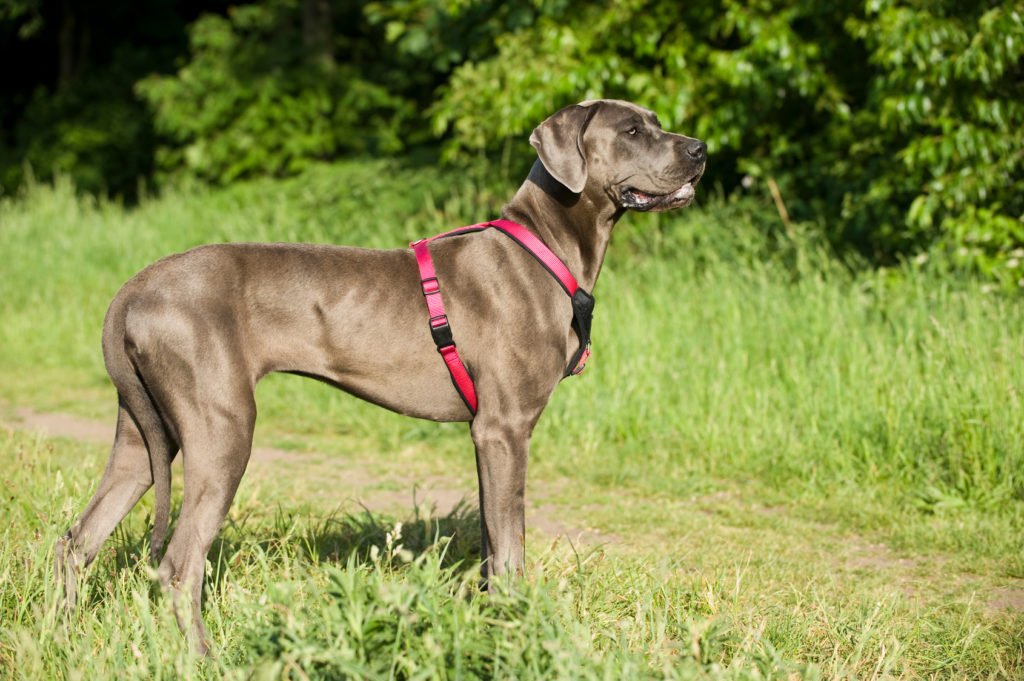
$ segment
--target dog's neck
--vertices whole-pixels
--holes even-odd
[[[532,231],[565,262],[583,289],[592,292],[601,268],[614,225],[624,212],[601,187],[592,188],[588,185],[581,194],[573,193],[553,177],[539,160],[534,164],[526,180],[502,211],[503,218],[519,223]]]

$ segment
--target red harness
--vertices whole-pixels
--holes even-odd
[[[429,243],[435,239],[485,230],[492,227],[507,235],[535,257],[558,282],[571,299],[574,314],[573,325],[580,339],[580,346],[569,365],[565,376],[578,374],[583,370],[590,353],[590,333],[594,298],[579,286],[567,266],[538,238],[520,224],[501,219],[463,227],[411,243],[410,247],[414,250],[421,278],[421,284],[429,314],[429,327],[436,346],[447,366],[456,390],[474,416],[477,410],[477,398],[473,382],[457,351],[441,297],[440,288],[429,250]]]

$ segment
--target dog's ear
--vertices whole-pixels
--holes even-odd
[[[579,193],[583,190],[587,177],[587,163],[583,147],[583,136],[586,128],[597,109],[597,105],[574,105],[565,108],[552,115],[539,125],[530,136],[530,143],[537,150],[540,160],[551,175],[572,192]]]

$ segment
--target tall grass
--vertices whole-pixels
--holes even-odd
[[[845,268],[806,230],[792,237],[769,231],[748,206],[712,203],[668,216],[628,215],[620,225],[597,289],[593,359],[584,375],[564,382],[539,425],[533,451],[536,461],[610,485],[630,484],[654,491],[684,495],[717,479],[747,476],[794,495],[851,485],[876,489],[927,509],[965,505],[995,508],[1020,501],[1024,492],[1019,392],[1024,384],[1024,314],[1017,298],[986,291],[980,283],[913,266],[881,271]],[[418,236],[498,215],[502,198],[498,184],[376,161],[316,170],[296,180],[244,184],[225,191],[175,190],[131,210],[76,194],[66,181],[30,188],[24,197],[0,202],[0,249],[5,254],[0,291],[0,370],[19,378],[8,382],[7,397],[45,389],[58,371],[67,385],[105,386],[98,340],[105,306],[121,283],[151,260],[201,243],[231,240],[300,240],[397,248]],[[302,433],[382,434],[383,441],[461,436],[461,427],[431,428],[384,413],[310,382],[275,380],[260,391],[261,409],[269,423]]]
[[[813,246],[812,238],[782,245],[785,252],[762,260],[754,253],[723,259],[707,259],[705,242],[733,230],[751,233],[750,220],[736,211],[719,209],[635,230],[647,240],[636,252],[614,255],[600,283],[593,375],[572,383],[557,397],[541,432],[554,441],[567,469],[587,471],[666,490],[684,492],[694,479],[745,474],[796,494],[821,486],[851,485],[895,492],[925,508],[967,504],[992,508],[1021,500],[1024,457],[1018,393],[1024,383],[1021,343],[1024,321],[1018,299],[989,293],[976,282],[946,278],[909,266],[896,271],[850,271]],[[611,456],[614,466],[600,466]]]
[[[408,518],[400,542],[391,518],[324,513],[271,488],[241,499],[210,561],[206,619],[222,650],[213,661],[191,659],[165,607],[156,607],[145,566],[146,518],[132,515],[97,563],[82,613],[68,627],[55,615],[51,543],[80,510],[102,468],[102,450],[11,435],[0,444],[0,473],[8,489],[0,558],[0,676],[86,678],[115,672],[128,678],[667,678],[747,679],[760,678],[1013,677],[1024,665],[1019,634],[966,598],[922,612],[897,594],[869,585],[846,591],[822,576],[835,567],[819,546],[837,531],[845,540],[866,534],[993,580],[1024,576],[1021,414],[1023,316],[1018,299],[923,262],[878,271],[842,262],[805,225],[783,233],[757,204],[707,200],[704,205],[669,215],[628,215],[619,225],[595,295],[594,354],[582,376],[563,381],[533,436],[530,488],[555,480],[572,482],[546,492],[624,538],[664,537],[659,554],[531,549],[535,571],[515,590],[480,597],[474,590],[476,518],[464,514],[445,519]],[[201,243],[229,240],[299,240],[386,247],[497,215],[513,184],[385,162],[353,162],[282,182],[258,181],[220,190],[174,189],[132,208],[77,194],[65,180],[0,200],[0,396],[9,404],[109,415],[115,399],[102,366],[98,340],[106,305],[121,283],[150,261]],[[394,450],[413,447],[437,467],[474,467],[464,424],[435,425],[394,415],[309,380],[271,376],[258,389],[261,437],[340,454],[349,446],[384,460]],[[726,518],[709,536],[706,512]]]
[[[123,678],[128,679],[653,679],[722,681],[921,678],[917,674],[937,673],[936,678],[967,679],[1004,669],[1010,677],[1022,668],[1014,653],[1015,633],[982,622],[976,610],[953,603],[923,618],[908,604],[892,594],[879,599],[871,589],[838,595],[820,582],[798,592],[772,581],[799,574],[773,564],[774,579],[722,558],[719,568],[694,570],[691,557],[672,555],[634,557],[559,543],[536,550],[525,580],[483,595],[477,588],[475,513],[460,509],[445,518],[417,514],[401,523],[364,513],[330,513],[305,505],[281,507],[282,488],[241,491],[240,511],[222,532],[208,559],[204,616],[216,646],[213,659],[196,660],[176,626],[168,600],[157,595],[146,565],[148,518],[133,513],[107,544],[83,585],[80,609],[68,619],[59,611],[52,575],[53,540],[74,516],[104,463],[97,447],[9,434],[0,437],[0,468],[11,503],[0,533],[0,677],[7,679]]]

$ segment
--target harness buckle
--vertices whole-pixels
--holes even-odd
[[[421,285],[424,296],[425,296],[440,292],[440,288],[438,280],[436,276],[432,276],[421,280]]]
[[[443,348],[455,345],[452,332],[446,316],[442,314],[438,316],[430,318],[429,323],[431,334],[436,346],[439,351]]]

